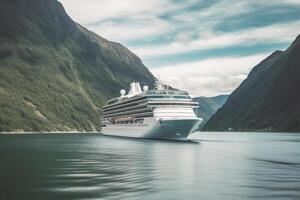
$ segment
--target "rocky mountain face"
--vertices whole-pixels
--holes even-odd
[[[231,94],[225,104],[207,123],[204,128],[205,130],[216,131],[224,131],[228,130],[237,131],[275,131],[300,132],[300,37],[299,35],[287,50],[283,51],[276,51],[256,66],[253,69],[246,80]]]
[[[121,88],[128,89],[129,82],[133,80],[152,86],[155,78],[143,64],[139,58],[122,45],[105,39],[88,30],[75,22],[67,15],[62,5],[56,0],[0,0],[0,132],[9,131],[69,131],[73,130],[84,131],[100,130],[100,119],[101,107],[108,98],[118,95]]]
[[[193,101],[199,102],[199,106],[196,110],[197,117],[203,118],[204,121],[200,124],[199,129],[199,130],[203,130],[202,129],[209,119],[216,113],[219,108],[223,106],[227,99],[229,95],[219,95],[221,96],[211,97],[197,97],[193,98]]]

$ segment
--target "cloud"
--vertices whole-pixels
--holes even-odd
[[[190,18],[193,22],[202,21],[203,27],[202,31],[210,29],[209,27],[217,21],[227,16],[236,15],[242,12],[246,12],[247,3],[239,2],[235,0],[226,1],[217,3],[205,10],[190,12],[189,7],[200,4],[203,1],[195,0],[182,1],[162,0],[141,1],[139,0],[91,0],[87,1],[79,0],[60,0],[63,4],[68,13],[74,20],[86,26],[93,31],[107,39],[125,43],[131,40],[158,36],[178,31],[177,29],[183,28],[186,26],[194,26],[194,24],[180,23],[181,24],[176,23],[179,21],[186,22],[183,18]],[[170,19],[165,19],[161,16],[166,16],[170,14]],[[233,2],[235,2],[235,6],[231,7]],[[210,17],[210,21],[206,19]],[[231,10],[226,9],[230,7]]]
[[[276,0],[277,3],[281,3],[282,5],[282,3],[296,5],[300,5],[300,1],[298,0]]]
[[[224,35],[223,38],[218,37],[224,33],[218,33],[215,29],[216,25],[226,23],[226,19],[233,16],[237,17],[244,13],[248,13],[260,7],[275,4],[297,5],[297,0],[285,0],[281,1],[277,0],[273,3],[265,0],[257,1],[250,0],[246,1],[229,0],[212,3],[207,7],[201,9],[201,5],[198,10],[193,8],[203,4],[203,1],[195,0],[182,1],[162,0],[152,0],[148,1],[134,0],[91,0],[87,1],[81,0],[60,0],[73,19],[105,38],[126,44],[128,42],[142,39],[146,40],[155,37],[158,39],[164,35],[175,35],[174,40],[166,46],[154,46],[154,48],[149,47],[145,48],[143,44],[133,47],[136,52],[141,56],[154,56],[163,52],[163,54],[174,54],[183,52],[190,48],[190,50],[201,49],[206,46],[217,46],[213,43],[220,41],[219,46],[222,46],[224,42],[231,40],[230,35]],[[189,38],[185,38],[186,42],[182,43],[183,36],[195,35],[196,33],[196,37],[193,42]],[[215,36],[208,39],[204,37],[208,33]],[[155,51],[157,47],[162,51]]]
[[[157,56],[177,54],[185,53],[197,50],[205,50],[221,48],[235,46],[252,46],[256,44],[263,43],[276,43],[289,42],[293,40],[300,32],[300,21],[281,24],[277,24],[264,27],[260,28],[253,28],[245,29],[240,31],[225,33],[221,33],[199,32],[199,37],[191,41],[187,41],[183,43],[181,39],[179,41],[178,39],[168,44],[164,45],[146,47],[138,48],[140,47],[133,48],[133,51],[143,58]]]
[[[229,57],[209,59],[195,62],[191,62],[159,68],[151,69],[152,73],[158,77],[164,83],[169,84],[177,88],[185,90],[190,92],[194,96],[214,96],[214,95],[230,93],[244,80],[251,69],[262,60],[267,57],[267,54],[257,54],[257,55],[238,57]]]
[[[120,41],[127,41],[140,39],[149,37],[153,37],[159,35],[168,33],[173,29],[171,24],[163,20],[157,18],[153,18],[149,16],[149,17],[140,18],[133,21],[126,21],[122,23],[115,22],[111,21],[100,23],[99,25],[91,26],[90,29],[97,33],[101,33],[101,37],[102,36],[106,38],[110,40],[122,42]]]
[[[87,0],[89,1],[81,0],[60,0],[63,4],[70,15],[77,21],[81,23],[86,24],[97,22],[112,18],[124,18],[141,15],[156,15],[159,13],[165,12],[166,8],[171,5],[169,0],[153,0],[149,1],[131,0]]]
[[[161,16],[171,12],[175,12],[189,6],[196,1],[192,0],[176,3],[171,0],[152,0],[148,1],[134,0],[91,0],[87,1],[79,0],[59,0],[65,7],[68,13],[74,20],[87,27],[98,34],[110,40],[126,43],[127,41],[156,36],[169,33],[174,30],[177,24],[173,24],[169,21],[161,18]]]
[[[176,2],[172,0],[150,0],[146,1],[136,0],[90,0],[59,0],[64,6],[67,11],[74,19],[80,23],[85,24],[91,24],[111,19],[133,19],[131,18],[137,19],[145,16],[158,17],[167,13],[177,11],[193,5],[196,1],[198,3],[202,2],[198,0],[194,0],[180,1]]]
[[[247,75],[251,68],[267,55],[258,53],[266,50],[262,50],[261,46],[268,45],[276,48],[280,43],[280,48],[289,43],[300,33],[300,0],[276,0],[272,1],[266,0],[249,0],[245,1],[233,0],[214,1],[194,0],[90,0],[60,0],[70,15],[74,20],[107,39],[122,43],[146,61],[152,72],[173,86],[190,91],[194,95],[205,95],[209,96],[232,92]],[[258,54],[253,56],[237,57],[233,55],[241,55],[241,49],[251,48],[251,54]],[[170,64],[179,61],[186,63],[173,65]],[[219,56],[230,55],[228,58]],[[198,51],[204,54],[198,56]],[[259,12],[264,12],[261,16]],[[224,54],[219,52],[224,50]],[[160,68],[150,68],[160,66]],[[209,57],[209,59],[201,60]]]

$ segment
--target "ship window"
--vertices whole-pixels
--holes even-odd
[[[190,97],[188,96],[174,96],[175,99],[190,99]]]
[[[164,99],[169,98],[170,98],[173,99],[171,98],[178,99],[190,99],[190,97],[188,96],[148,96],[151,98],[166,98]]]
[[[142,124],[144,120],[142,119],[137,119],[136,118],[135,123],[140,124]]]

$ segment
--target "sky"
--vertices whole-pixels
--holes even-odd
[[[300,32],[300,0],[225,0],[221,1],[211,0],[60,0],[72,19],[103,37],[109,40],[121,43],[139,56],[152,73],[164,83],[180,89],[188,91],[194,96],[213,96],[231,93],[247,76],[253,67],[277,49],[285,50]]]

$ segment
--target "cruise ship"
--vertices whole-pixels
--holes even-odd
[[[171,89],[167,86],[161,84],[157,82],[155,88],[151,90],[148,89],[148,86],[144,86],[142,91],[140,84],[137,82],[130,83],[130,89],[127,95],[123,88],[120,92],[120,96],[107,101],[102,110],[102,134],[107,135],[139,138],[156,139],[179,140],[186,140],[190,134],[196,131],[203,120],[202,118],[197,118],[194,109],[198,107],[198,102],[193,102],[190,96],[187,92],[178,90]]]

